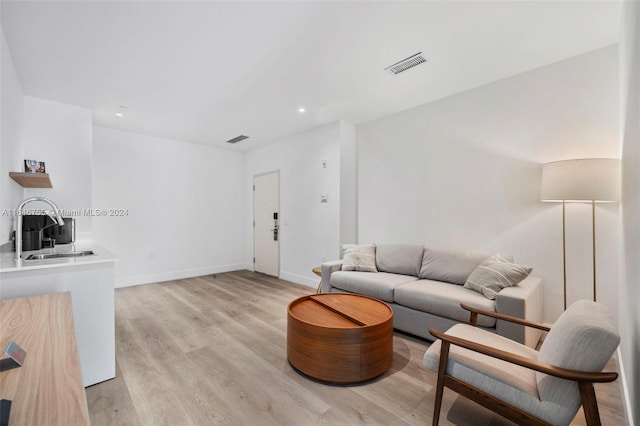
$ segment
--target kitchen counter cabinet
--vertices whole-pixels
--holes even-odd
[[[75,260],[63,259],[40,261],[22,261],[20,265],[13,259],[3,259],[0,271],[0,300],[54,293],[67,292],[71,293],[76,335],[84,386],[95,384],[115,377],[115,330],[114,307],[115,259],[108,251],[94,244],[88,244],[86,248],[90,248],[97,253],[94,257],[90,256]],[[57,245],[56,250],[65,250]],[[77,247],[78,251],[86,247]]]

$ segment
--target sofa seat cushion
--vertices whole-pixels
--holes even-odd
[[[383,272],[373,273],[350,271],[338,271],[331,274],[331,286],[341,290],[373,297],[388,302],[394,302],[394,290],[397,286],[418,280],[415,276],[387,273]]]
[[[420,280],[403,284],[396,287],[393,295],[395,303],[414,309],[426,312],[462,322],[469,323],[470,313],[461,307],[461,303],[484,310],[495,312],[496,301],[485,298],[482,294],[458,285],[432,280]],[[478,316],[478,325],[484,327],[494,327],[496,322],[494,318],[483,316]]]

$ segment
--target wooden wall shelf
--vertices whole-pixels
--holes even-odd
[[[52,188],[52,184],[50,180],[49,175],[44,173],[29,173],[9,172],[10,177],[15,181],[22,186],[26,188]]]

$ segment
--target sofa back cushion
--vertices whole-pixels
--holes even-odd
[[[463,251],[454,251],[425,248],[420,269],[419,276],[421,278],[446,282],[461,285],[463,285],[471,274],[482,261],[486,259],[490,255]]]
[[[415,276],[417,277],[420,271],[423,255],[424,247],[421,245],[399,244],[384,244],[377,246],[376,255],[376,263],[378,271]]]

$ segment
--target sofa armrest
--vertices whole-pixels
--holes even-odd
[[[331,274],[336,271],[340,271],[342,267],[342,260],[333,261],[325,262],[321,264],[321,273],[322,271],[321,280],[321,292],[326,293],[331,292],[331,286],[330,282],[331,278]]]
[[[518,285],[513,287],[504,288],[496,295],[496,312],[524,319],[531,322],[542,323],[543,317],[543,283],[541,277],[529,276]],[[531,347],[535,348],[540,338],[542,331],[509,322],[498,320],[496,326],[497,334],[504,336]]]

